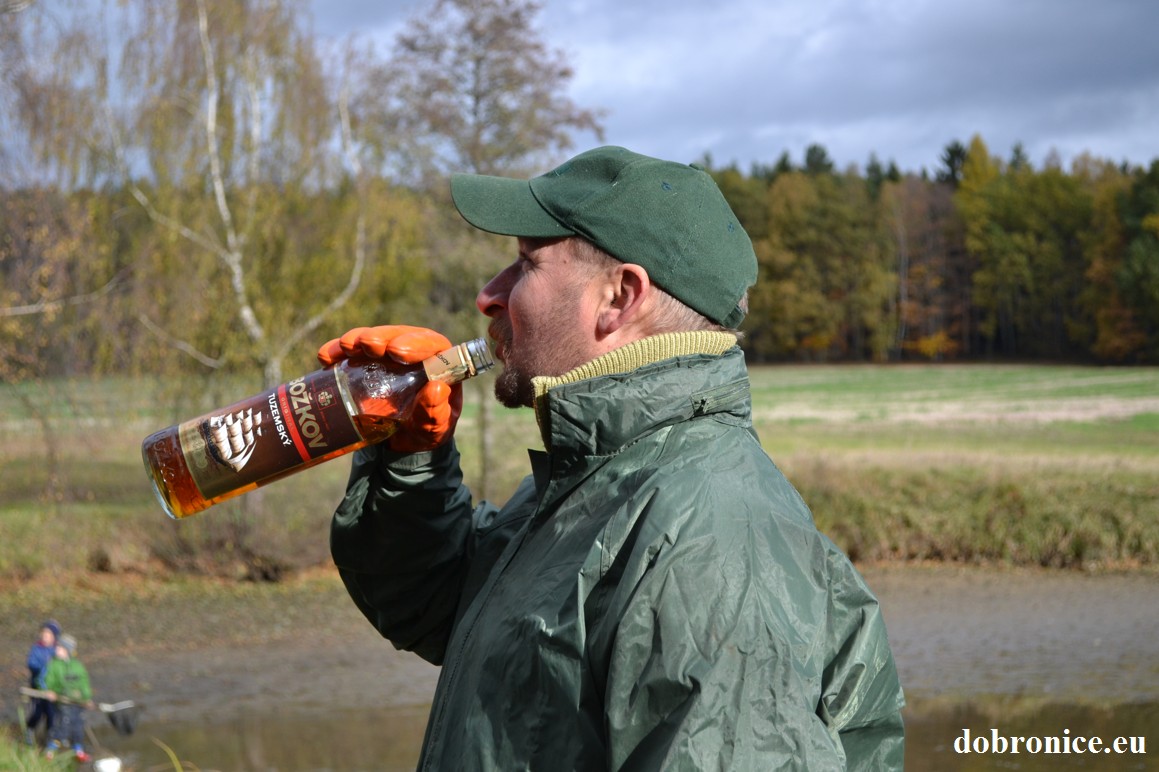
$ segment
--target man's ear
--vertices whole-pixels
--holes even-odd
[[[604,337],[614,334],[642,319],[642,310],[651,293],[652,285],[647,271],[637,264],[624,263],[617,266],[611,274],[606,288],[605,301],[600,311],[597,321],[599,336]]]

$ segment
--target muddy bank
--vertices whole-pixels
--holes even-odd
[[[134,699],[145,706],[148,721],[230,721],[257,714],[308,715],[330,710],[422,707],[430,701],[438,670],[409,654],[397,652],[360,617],[332,572],[274,587],[214,588],[207,593],[188,588],[138,587],[133,593],[98,584],[78,589],[73,607],[61,602],[50,612],[82,639],[82,650],[99,700]],[[882,602],[901,676],[912,701],[1010,695],[1076,702],[1159,702],[1159,577],[1153,573],[1094,575],[1052,571],[906,566],[862,569]],[[23,659],[38,621],[48,612],[36,598],[9,593],[0,607],[0,641],[6,660],[0,675],[0,700],[6,720],[15,714],[16,696],[23,679]]]
[[[0,676],[0,701],[6,717],[15,711],[15,695],[25,676],[23,661],[39,621],[51,615],[80,640],[80,656],[89,669],[97,701],[131,699],[143,705],[150,720],[229,720],[257,712],[304,713],[327,709],[426,704],[433,690],[438,670],[410,655],[398,653],[372,629],[350,601],[335,572],[327,571],[273,585],[181,579],[91,576],[70,587],[49,589],[47,600],[28,590],[0,594],[0,647],[7,652]]]
[[[1153,702],[1159,700],[1159,576],[1154,573],[1090,575],[1066,571],[937,567],[866,569],[864,573],[881,601],[906,692],[916,698],[941,697],[1023,696],[1074,702]]]

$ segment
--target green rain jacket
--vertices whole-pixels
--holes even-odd
[[[331,552],[352,598],[377,629],[397,646],[442,666],[420,762],[420,770],[885,770],[903,767],[902,694],[878,603],[847,558],[815,528],[808,507],[763,450],[752,428],[748,380],[742,352],[727,333],[685,333],[646,338],[553,381],[538,380],[537,415],[548,452],[530,452],[533,471],[504,507],[471,504],[452,443],[430,453],[400,455],[376,445],[356,454],[347,493],[332,522]]]
[[[84,665],[77,658],[71,658],[66,660],[54,659],[49,663],[45,677],[45,689],[54,692],[60,697],[75,703],[84,703],[92,700],[92,693],[89,675]]]

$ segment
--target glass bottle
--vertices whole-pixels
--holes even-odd
[[[420,389],[429,379],[454,384],[491,368],[494,363],[485,341],[480,338],[455,346],[416,365],[406,365],[389,360],[345,360],[229,406],[153,433],[142,442],[142,458],[160,504],[170,517],[181,518],[294,473],[390,437],[408,413]]]

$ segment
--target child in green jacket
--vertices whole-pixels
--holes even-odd
[[[84,747],[84,709],[92,706],[92,694],[89,676],[85,667],[76,656],[77,642],[73,636],[65,634],[58,638],[54,660],[49,664],[45,678],[45,689],[49,692],[48,699],[58,703],[57,713],[50,740],[45,753],[50,759],[66,744],[70,744],[76,755],[77,760],[83,763],[91,759]]]

